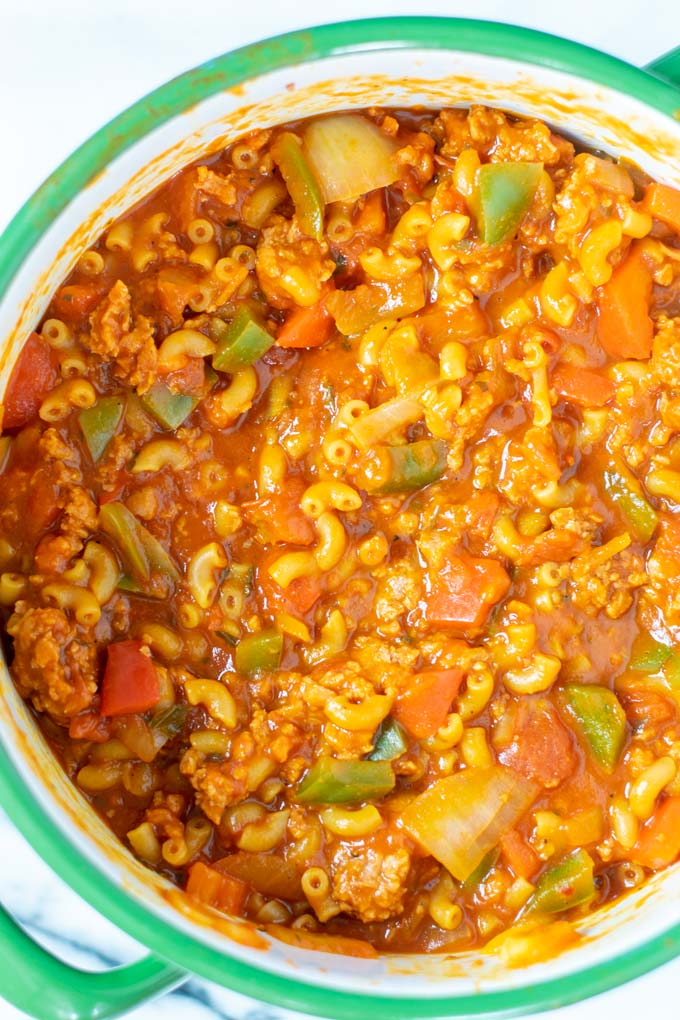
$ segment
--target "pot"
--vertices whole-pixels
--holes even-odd
[[[584,143],[631,159],[653,176],[680,188],[680,90],[680,48],[643,70],[586,47],[540,33],[499,24],[439,18],[391,18],[330,25],[285,35],[221,56],[159,88],[100,130],[50,177],[19,212],[0,240],[0,394],[23,342],[45,310],[51,293],[106,225],[185,164],[250,129],[346,107],[487,104],[539,117]],[[151,950],[142,961],[106,973],[86,974],[60,963],[33,942],[5,913],[0,913],[1,995],[27,1013],[43,1019],[113,1017],[182,982],[191,973],[277,1005],[340,1020],[370,1015],[376,1020],[435,1017],[510,1016],[566,1004],[619,985],[680,953],[680,926],[675,905],[680,895],[680,864],[664,872],[634,893],[577,923],[581,938],[555,958],[513,971],[489,954],[472,950],[461,955],[397,956],[368,960],[314,953],[271,939],[244,923],[189,914],[184,895],[136,861],[83,800],[59,767],[0,661],[0,801],[10,817],[49,865],[95,908]]]

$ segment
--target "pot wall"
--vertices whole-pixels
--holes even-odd
[[[265,74],[231,90],[219,92],[145,135],[118,157],[69,203],[37,242],[9,286],[0,310],[0,336],[8,338],[0,352],[0,393],[20,347],[45,310],[54,289],[109,222],[191,160],[248,130],[335,109],[373,105],[402,106],[453,106],[481,102],[541,118],[583,142],[633,160],[654,176],[680,187],[680,126],[636,99],[549,68],[529,68],[516,61],[447,50],[396,50],[339,56]],[[250,926],[239,924],[218,931],[172,906],[183,901],[173,888],[135,861],[87,806],[57,766],[11,682],[5,666],[0,663],[0,737],[16,771],[24,777],[37,812],[42,812],[99,874],[108,887],[145,905],[149,924],[167,926],[179,934],[177,962],[186,960],[179,948],[192,942],[278,975],[321,986],[398,998],[416,996],[421,999],[523,988],[607,961],[670,929],[676,919],[673,905],[680,893],[680,870],[672,868],[636,893],[578,925],[582,938],[556,959],[518,971],[507,970],[496,958],[473,952],[457,957],[395,957],[366,961],[310,953],[270,940],[256,947]]]

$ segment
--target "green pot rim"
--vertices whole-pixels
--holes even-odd
[[[391,17],[337,23],[285,34],[224,54],[168,82],[120,114],[84,143],[45,181],[12,220],[0,238],[0,297],[4,293],[29,252],[67,205],[112,160],[159,125],[218,92],[267,72],[318,59],[389,49],[417,48],[473,52],[565,72],[613,88],[673,118],[678,114],[680,95],[672,85],[600,51],[540,32],[500,23],[437,17]],[[368,1007],[375,1020],[411,1020],[434,1017],[512,1016],[565,1005],[621,985],[680,954],[680,924],[622,954],[568,976],[546,980],[529,987],[425,999],[420,997],[398,998],[333,990],[272,974],[232,958],[169,926],[159,925],[156,915],[126,890],[113,885],[61,828],[41,811],[24,779],[16,771],[6,749],[0,746],[0,803],[31,845],[60,877],[104,916],[159,955],[204,978],[278,1006],[340,1020],[357,1020]]]

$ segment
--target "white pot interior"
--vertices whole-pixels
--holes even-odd
[[[52,292],[109,222],[188,162],[251,129],[330,110],[373,105],[439,107],[483,103],[539,117],[586,143],[628,158],[659,179],[680,186],[680,124],[619,92],[568,75],[507,60],[459,52],[386,49],[379,53],[345,55],[263,75],[234,90],[217,94],[151,132],[118,158],[73,201],[37,243],[13,281],[0,309],[0,394],[3,390],[19,349],[44,312]],[[522,987],[575,972],[614,957],[669,929],[678,920],[675,905],[680,895],[680,867],[670,869],[633,894],[578,924],[582,939],[556,959],[514,971],[503,967],[495,957],[474,952],[457,956],[385,957],[372,962],[297,950],[272,939],[268,952],[248,947],[202,925],[195,925],[167,903],[168,884],[137,863],[86,804],[58,767],[11,682],[6,667],[0,663],[0,736],[42,809],[114,885],[135,895],[161,921],[219,950],[266,970],[323,986],[384,995],[430,997]]]

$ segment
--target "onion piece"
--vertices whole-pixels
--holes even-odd
[[[384,402],[355,419],[350,427],[353,437],[357,444],[362,450],[366,450],[383,440],[393,432],[414,423],[422,418],[424,413],[422,406],[415,400],[408,398],[398,398]]]
[[[232,876],[251,885],[256,891],[268,897],[296,900],[304,899],[299,874],[292,861],[287,861],[280,855],[261,852],[252,852],[238,851],[216,861],[211,865],[215,870]]]
[[[425,301],[425,294],[422,274],[418,273],[390,283],[373,282],[369,284],[361,284],[349,291],[338,290],[331,292],[325,303],[327,309],[333,317],[338,331],[346,336],[360,335],[381,319],[390,319],[406,317],[423,308]]]
[[[438,781],[410,803],[401,816],[401,823],[409,834],[459,881],[464,882],[479,865],[487,853],[497,845],[502,834],[513,827],[535,798],[537,787],[508,769],[495,767],[467,769]]]
[[[303,137],[303,146],[306,158],[320,187],[326,203],[354,200],[367,193],[389,185],[398,179],[399,171],[393,157],[398,147],[397,143],[372,122],[359,115],[342,114],[313,121],[306,130]]]

